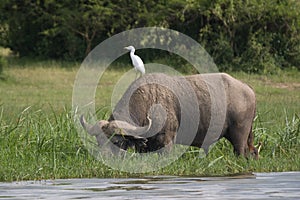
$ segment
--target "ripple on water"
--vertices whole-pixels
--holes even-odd
[[[0,199],[81,199],[85,198],[94,199],[180,199],[197,199],[201,198],[210,199],[274,199],[299,199],[300,195],[300,172],[284,172],[282,173],[260,173],[241,175],[226,177],[189,177],[161,176],[137,178],[109,179],[67,179],[36,181],[30,181],[6,183],[0,183]]]

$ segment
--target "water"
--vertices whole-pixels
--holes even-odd
[[[281,173],[255,173],[251,175],[228,177],[181,177],[167,176],[136,178],[112,179],[66,179],[39,181],[30,181],[6,183],[0,183],[0,199],[87,199],[144,199],[200,199],[228,199],[232,200],[237,199],[300,199],[300,172],[285,172]]]

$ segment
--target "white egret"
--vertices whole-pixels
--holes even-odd
[[[145,74],[145,72],[144,64],[142,60],[139,56],[138,56],[134,54],[135,52],[135,48],[133,46],[129,46],[124,48],[124,49],[130,50],[130,55],[132,62],[133,65],[135,70],[137,71],[135,72],[140,72],[142,76],[143,75]]]

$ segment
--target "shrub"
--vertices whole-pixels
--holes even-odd
[[[6,61],[4,57],[0,56],[0,76],[2,74],[4,66],[6,65]]]

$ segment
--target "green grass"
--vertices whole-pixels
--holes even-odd
[[[111,169],[89,154],[79,137],[74,124],[74,114],[71,110],[73,84],[79,65],[78,63],[71,63],[48,61],[15,60],[11,58],[3,72],[3,77],[0,82],[0,181],[10,181],[17,180],[86,177],[117,177],[140,176],[145,174],[131,174]],[[254,124],[255,144],[262,143],[259,160],[239,158],[233,154],[231,145],[225,140],[219,141],[205,158],[198,157],[202,151],[196,148],[192,148],[176,161],[168,166],[157,171],[147,173],[147,175],[171,175],[204,176],[229,175],[239,173],[283,171],[300,171],[300,82],[299,78],[300,72],[296,71],[289,71],[274,75],[251,75],[243,73],[232,73],[233,76],[251,85],[255,90],[257,97],[257,116]],[[96,97],[96,104],[99,109],[110,104],[110,96],[114,85],[126,70],[126,67],[118,70],[114,69],[108,70],[99,84]],[[106,112],[99,110],[98,116],[107,116]],[[133,163],[143,161],[133,158]]]

